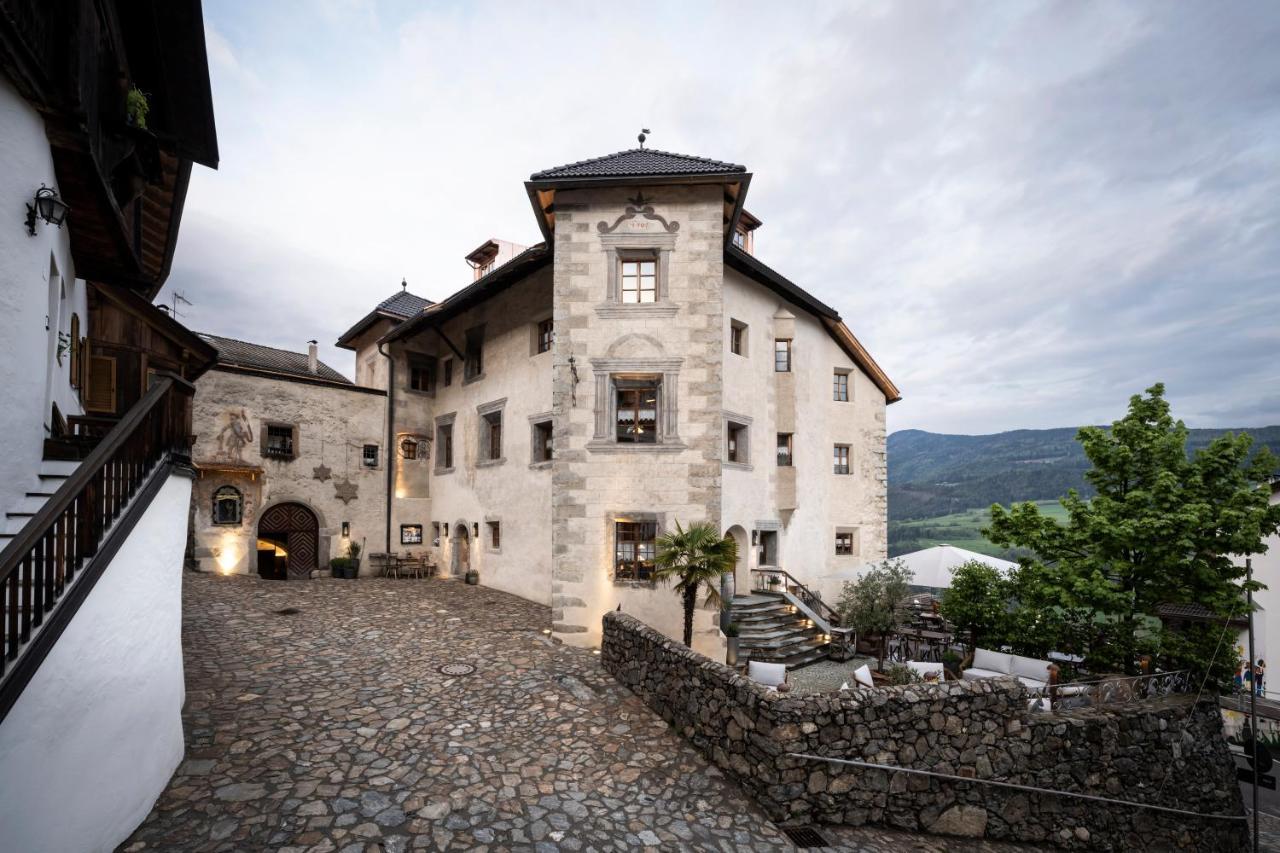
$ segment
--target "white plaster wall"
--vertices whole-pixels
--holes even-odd
[[[750,533],[758,521],[786,522],[779,534],[779,564],[804,584],[820,591],[825,601],[834,602],[840,589],[823,578],[836,571],[882,558],[886,552],[884,395],[832,338],[817,318],[735,271],[726,268],[724,336],[724,407],[727,412],[750,417],[750,469],[725,464],[722,521],[725,531],[737,524]],[[799,505],[787,519],[776,506],[776,420],[773,316],[782,305],[796,315],[792,357],[796,396],[794,450]],[[857,527],[856,551],[852,556],[834,555],[836,527]],[[729,352],[729,330],[732,319],[748,324],[746,356]],[[850,403],[833,401],[832,385],[835,368],[850,369]],[[836,443],[851,445],[850,475],[833,474],[833,448]],[[757,565],[756,549],[749,549],[749,569]]]
[[[73,217],[60,230],[37,219],[37,236],[29,236],[24,225],[26,206],[42,183],[57,188],[46,132],[41,117],[0,75],[0,207],[4,225],[0,229],[0,340],[4,341],[5,355],[0,360],[0,383],[10,404],[0,409],[0,433],[5,436],[4,453],[0,455],[0,512],[9,509],[37,484],[35,479],[50,421],[49,388],[64,417],[82,413],[77,392],[70,386],[69,353],[59,367],[55,360],[56,331],[69,329],[71,312],[79,313],[82,336],[88,333],[85,283],[76,279],[70,252],[69,228],[75,223]],[[64,284],[66,300],[59,298],[58,282]]]
[[[551,315],[551,270],[543,269],[474,309],[446,323],[443,331],[459,350],[464,350],[465,330],[484,323],[483,377],[465,383],[463,365],[435,332],[424,332],[397,346],[397,432],[419,432],[432,436],[428,498],[397,498],[393,506],[393,534],[398,540],[400,524],[423,523],[425,540],[431,542],[433,521],[448,529],[435,553],[444,573],[450,573],[454,544],[449,537],[457,523],[464,522],[472,535],[468,538],[471,565],[479,572],[480,583],[541,603],[549,603],[551,592],[551,466],[532,464],[530,416],[551,413],[551,352],[536,353],[533,346],[536,324]],[[452,385],[444,388],[441,368],[435,395],[409,391],[405,351],[454,360]],[[503,399],[503,463],[481,466],[478,406]],[[455,412],[452,473],[436,474],[435,418]],[[486,522],[496,520],[501,524],[500,551],[491,550]],[[479,523],[480,537],[473,535]]]
[[[1254,659],[1261,658],[1268,663],[1268,672],[1272,674],[1266,690],[1280,693],[1280,534],[1265,540],[1268,549],[1264,554],[1252,555],[1253,578],[1267,587],[1254,593],[1254,602],[1260,609],[1255,618],[1255,650]],[[1240,641],[1241,657],[1248,659],[1247,632],[1242,632]],[[1271,504],[1280,503],[1280,491],[1272,491]],[[1239,558],[1236,563],[1243,565],[1245,559]]]
[[[114,850],[145,817],[184,755],[181,713],[184,697],[181,627],[182,563],[191,481],[173,474],[164,485],[0,726],[0,850],[27,853],[84,853]]]
[[[364,542],[369,552],[382,551],[385,541],[387,451],[384,396],[348,387],[310,384],[213,369],[197,379],[193,411],[193,429],[197,437],[192,453],[196,464],[237,461],[228,456],[226,442],[220,448],[218,438],[232,413],[244,413],[253,430],[253,440],[240,451],[239,462],[264,469],[257,478],[217,471],[203,472],[194,491],[196,554],[204,570],[228,573],[256,574],[257,523],[262,511],[281,502],[299,502],[313,509],[320,525],[318,563],[323,570],[332,557],[343,556],[349,541]],[[295,459],[285,461],[261,456],[261,436],[268,420],[299,425]],[[212,524],[212,493],[225,483],[240,488],[246,499],[244,516],[240,526]],[[335,480],[348,478],[357,485],[357,498],[346,505],[336,497]],[[379,446],[379,464],[375,469],[362,465],[362,446],[367,443]],[[322,463],[332,470],[328,481],[315,480],[314,469]],[[341,538],[341,522],[350,521],[350,539]]]

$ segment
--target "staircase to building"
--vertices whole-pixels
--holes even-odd
[[[790,669],[796,669],[827,658],[828,644],[825,633],[793,605],[780,593],[756,591],[743,595],[735,595],[731,602],[730,619],[739,626],[739,659],[783,663]]]

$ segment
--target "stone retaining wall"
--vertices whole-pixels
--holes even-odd
[[[725,666],[670,640],[627,614],[612,611],[604,617],[602,665],[740,784],[775,820],[787,823],[875,823],[936,833],[1046,843],[1074,849],[1234,851],[1248,847],[1244,821],[1203,818],[1066,797],[790,757],[791,753],[864,761],[1128,800],[1208,814],[1244,815],[1243,804],[1216,703],[1184,696],[1106,710],[1047,714],[1028,712],[1025,688],[1014,679],[852,690],[841,695],[793,697],[768,691]]]

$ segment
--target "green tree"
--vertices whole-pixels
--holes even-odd
[[[897,609],[909,593],[909,587],[913,574],[902,560],[887,559],[855,581],[843,583],[837,607],[843,623],[860,636],[876,635],[879,639],[878,656],[878,668],[883,670],[886,635],[897,627]]]
[[[1200,603],[1222,617],[1243,614],[1243,570],[1231,556],[1265,552],[1264,539],[1280,529],[1280,506],[1270,506],[1268,482],[1277,461],[1265,448],[1249,459],[1250,436],[1220,436],[1189,459],[1186,454],[1187,427],[1172,418],[1161,383],[1130,399],[1128,413],[1108,429],[1085,427],[1076,436],[1093,468],[1084,475],[1097,494],[1086,502],[1073,489],[1061,502],[1069,517],[1064,525],[1045,517],[1033,503],[991,507],[991,526],[982,532],[998,546],[1029,548],[1035,556],[1024,561],[1033,581],[1026,591],[1029,596],[1074,614],[1089,613],[1093,639],[1087,651],[1091,663],[1136,672],[1136,652],[1160,627],[1152,620],[1160,603]],[[1204,649],[1205,643],[1181,643],[1180,649]],[[1203,669],[1208,659],[1180,659]]]
[[[716,527],[706,522],[695,522],[684,529],[677,520],[675,532],[664,534],[657,539],[656,565],[654,575],[655,580],[662,583],[675,582],[674,591],[682,597],[684,616],[684,644],[691,647],[693,622],[699,588],[706,588],[705,603],[709,606],[721,606],[719,590],[722,575],[733,571],[737,561],[737,545],[732,536],[720,536]]]
[[[972,647],[977,647],[984,638],[999,640],[1004,637],[1008,621],[1012,592],[1010,584],[997,569],[982,561],[972,560],[953,568],[951,586],[944,591],[940,607],[941,614],[961,631],[967,632]]]

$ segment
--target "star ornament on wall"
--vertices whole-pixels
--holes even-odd
[[[327,481],[331,475],[331,469],[323,464],[322,464],[313,468],[313,478],[322,482]]]
[[[353,500],[357,499],[357,492],[358,488],[357,484],[353,483],[348,478],[341,481],[335,480],[335,496],[346,504]]]

